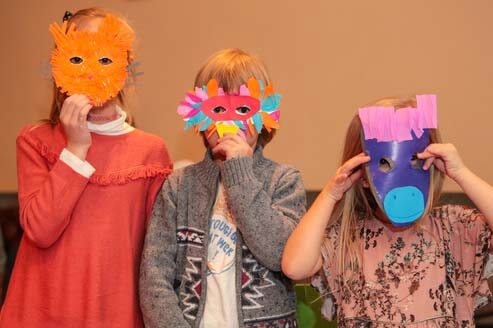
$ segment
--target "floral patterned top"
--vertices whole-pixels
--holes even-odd
[[[415,226],[399,231],[392,231],[376,218],[359,220],[359,241],[362,251],[360,270],[345,273],[346,285],[333,264],[339,239],[340,224],[336,223],[328,227],[322,248],[323,270],[312,278],[312,283],[326,299],[322,312],[329,320],[337,312],[338,327],[376,327],[380,328],[395,327],[474,327],[474,310],[492,299],[486,278],[492,275],[488,255],[491,233],[484,217],[476,210],[460,206],[447,205],[442,207],[435,208],[428,217],[421,222],[421,229]]]

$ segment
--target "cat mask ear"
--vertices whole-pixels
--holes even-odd
[[[49,25],[49,30],[53,38],[55,43],[58,48],[62,47],[66,44],[68,39],[74,32],[75,26],[72,24],[68,27],[68,23],[66,19],[60,26],[58,23],[53,23]]]
[[[101,23],[98,30],[97,35],[101,38],[105,38],[105,42],[112,42],[120,48],[126,49],[130,49],[134,40],[133,41],[133,36],[130,32],[129,29],[122,26],[122,22],[114,15],[107,15]]]
[[[130,49],[134,40],[133,36],[128,29],[122,27],[122,23],[113,15],[107,15],[103,20],[100,25],[97,33],[93,33],[101,40],[105,40],[107,42],[113,41],[118,47]],[[88,33],[86,32],[76,32],[74,24],[67,25],[69,19],[64,17],[62,25],[55,23],[50,24],[49,29],[57,47],[61,47],[66,43],[68,39],[75,36],[79,33]]]

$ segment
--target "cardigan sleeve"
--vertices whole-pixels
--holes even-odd
[[[190,326],[183,316],[177,295],[173,288],[176,275],[176,258],[177,248],[176,225],[177,211],[175,198],[176,193],[171,186],[170,179],[164,182],[163,188],[156,198],[150,222],[147,230],[142,257],[140,272],[139,291],[141,308],[145,326],[151,328],[165,327],[171,325],[178,328],[189,328]]]
[[[241,157],[225,161],[221,172],[227,196],[228,204],[245,243],[254,256],[267,268],[272,271],[280,271],[282,254],[286,242],[298,222],[306,211],[306,194],[299,171],[286,166],[280,166],[281,171],[276,182],[273,195],[269,196],[264,189],[263,183],[257,180],[253,172],[253,163],[251,157]]]
[[[88,182],[87,178],[79,174],[63,161],[56,159],[54,164],[50,169],[46,160],[41,153],[39,145],[30,135],[28,130],[17,137],[17,167],[20,222],[27,238],[38,247],[47,248],[57,241],[69,223],[71,214]]]

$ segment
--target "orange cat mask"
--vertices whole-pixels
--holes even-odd
[[[54,23],[50,25],[49,29],[54,39],[56,46],[52,53],[51,61],[53,77],[57,86],[69,95],[78,94],[83,94],[89,97],[95,106],[100,106],[108,100],[116,96],[124,86],[128,75],[128,54],[132,47],[133,36],[114,15],[107,15],[101,22],[97,32],[76,31],[74,24],[68,25],[66,21],[61,25]]]

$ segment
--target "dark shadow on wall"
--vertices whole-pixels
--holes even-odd
[[[19,223],[19,214],[17,197],[17,193],[0,193],[0,227],[4,242],[5,252],[7,256],[5,267],[0,269],[0,272],[3,272],[1,288],[0,304],[3,304],[11,274],[12,271],[22,235],[22,230]]]

